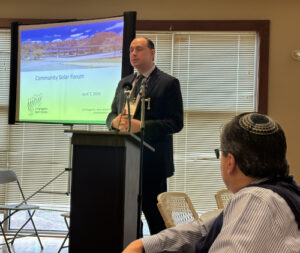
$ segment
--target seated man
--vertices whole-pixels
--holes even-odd
[[[239,253],[276,252],[300,253],[300,188],[289,174],[289,166],[286,159],[286,141],[284,133],[280,126],[269,117],[258,113],[245,113],[235,117],[234,119],[224,126],[221,136],[221,149],[216,151],[217,158],[221,158],[221,172],[223,180],[227,187],[235,194],[224,210],[216,219],[205,222],[195,221],[189,224],[164,230],[156,235],[133,241],[122,253],[153,252],[189,252],[194,253],[207,252],[214,253],[235,252]]]

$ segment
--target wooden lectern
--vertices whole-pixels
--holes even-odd
[[[75,130],[65,131],[66,132],[72,134],[73,154],[71,196],[70,231],[70,240],[69,253],[98,252],[120,253],[131,241],[136,240],[138,204],[137,200],[139,187],[140,144],[139,138],[132,134],[128,133],[86,131]]]

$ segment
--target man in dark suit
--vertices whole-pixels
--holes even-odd
[[[140,76],[147,80],[146,98],[150,98],[149,105],[146,102],[144,137],[146,142],[155,148],[155,153],[146,148],[144,149],[143,166],[142,191],[143,198],[142,205],[142,210],[146,218],[151,234],[157,233],[165,228],[165,226],[157,207],[157,195],[167,190],[166,182],[168,177],[172,176],[174,172],[173,151],[173,143],[172,134],[180,131],[183,127],[183,106],[179,80],[161,71],[155,66],[154,61],[155,50],[153,42],[147,38],[135,38],[131,43],[130,48],[130,62],[137,72],[124,78],[119,82],[113,102],[111,107],[111,111],[107,118],[107,126],[111,129],[117,129],[121,131],[128,131],[129,123],[125,103],[124,84],[131,83],[133,92]],[[139,94],[132,103],[131,110],[132,117],[131,124],[131,132],[139,134],[141,130]]]

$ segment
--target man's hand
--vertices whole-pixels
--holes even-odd
[[[141,253],[145,252],[144,249],[142,241],[139,239],[137,240],[136,240],[129,244],[122,253]]]
[[[112,128],[117,129],[119,129],[120,122],[122,117],[124,114],[122,113],[120,113],[117,117],[113,119],[112,124]]]
[[[141,127],[141,121],[136,119],[132,119],[131,122],[131,132],[136,133],[141,131],[140,125]]]
[[[129,122],[128,115],[126,114],[122,114],[119,119],[120,123],[119,124],[119,130],[123,132],[127,132],[129,127]],[[131,119],[131,132],[136,133],[141,131],[140,126],[141,122],[139,120],[135,119]],[[117,118],[118,117],[114,118],[117,119]]]

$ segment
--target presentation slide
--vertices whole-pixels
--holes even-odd
[[[63,123],[105,124],[118,82],[121,77],[122,55],[124,22],[122,17],[115,18],[59,23],[43,25],[29,25],[19,26],[19,69],[17,97],[17,108],[19,117],[18,121],[32,122]]]

